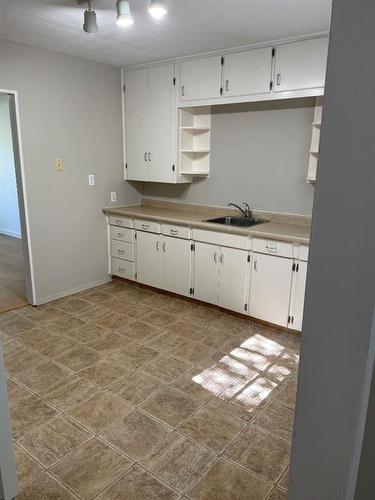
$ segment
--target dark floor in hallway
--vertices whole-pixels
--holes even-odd
[[[22,240],[0,234],[0,313],[8,311],[27,304],[25,288],[24,267],[24,262],[22,244]]]

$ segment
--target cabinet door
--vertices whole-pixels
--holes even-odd
[[[148,180],[148,164],[147,160],[148,144],[148,69],[143,69],[125,72],[125,96],[124,100],[125,138],[126,162],[127,163],[126,176],[126,180],[139,180],[143,181]]]
[[[143,232],[137,232],[136,249],[136,258],[137,280],[141,283],[160,288],[161,286],[161,236],[157,234]]]
[[[218,297],[219,275],[218,269],[219,247],[214,245],[199,242],[195,243],[194,262],[194,280],[193,284],[194,292],[194,298],[213,304],[218,304]]]
[[[270,92],[270,84],[272,76],[272,47],[267,47],[226,55],[224,59],[224,96],[237,96],[266,93]]]
[[[328,46],[328,37],[314,39],[281,45],[276,48],[275,73],[275,84],[274,88],[275,92],[299,90],[324,87],[326,70]]]
[[[157,182],[173,182],[175,174],[172,168],[176,164],[177,136],[177,118],[176,89],[173,83],[174,75],[174,64],[149,68],[149,155],[149,176],[147,180]]]
[[[303,330],[302,329],[303,317],[305,297],[306,279],[307,273],[307,262],[301,261],[298,264],[298,272],[296,272],[294,277],[295,281],[294,286],[294,291],[291,309],[291,313],[290,313],[293,318],[293,322],[290,327],[299,331]]]
[[[248,251],[236,249],[233,248],[221,247],[219,259],[219,305],[225,308],[242,313],[245,311],[248,268]]]
[[[250,301],[249,314],[256,318],[286,327],[288,326],[288,320],[292,279],[292,259],[269,255],[254,253],[252,258],[253,262],[250,287]]]
[[[173,237],[163,236],[162,243],[162,288],[168,291],[187,296],[190,295],[191,245],[190,241]]]
[[[220,97],[221,79],[221,56],[215,56],[180,63],[180,101],[207,99]]]

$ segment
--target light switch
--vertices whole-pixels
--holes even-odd
[[[93,174],[89,174],[88,178],[89,182],[89,186],[94,186],[95,184],[95,175]]]
[[[117,193],[115,192],[111,192],[111,202],[116,202],[117,200]]]
[[[61,159],[56,159],[55,163],[55,167],[57,172],[62,172],[64,167],[63,162],[63,160]]]

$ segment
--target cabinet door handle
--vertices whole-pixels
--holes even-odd
[[[151,162],[151,154],[149,151],[148,156],[148,161]]]
[[[228,91],[229,91],[229,80],[226,80],[225,83],[225,90]]]
[[[185,86],[183,85],[181,85],[181,95],[184,96],[185,96]]]
[[[144,161],[147,161],[147,152],[145,152],[144,155]]]
[[[214,257],[213,255],[214,261],[216,264],[217,262],[217,252],[214,252]]]
[[[279,86],[281,83],[281,75],[282,74],[278,73],[276,79],[276,84]]]
[[[156,250],[159,251],[160,247],[160,243],[158,240],[156,243]]]
[[[220,262],[223,266],[224,262],[224,256],[223,252],[220,256]]]
[[[166,252],[166,244],[164,241],[162,247],[163,248],[163,252]]]
[[[258,267],[257,260],[254,260],[254,265],[253,263],[254,267],[254,270],[257,271],[258,269]]]

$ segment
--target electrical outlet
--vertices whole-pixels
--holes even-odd
[[[94,186],[95,184],[95,175],[93,174],[89,174],[88,177],[89,182],[89,186]]]
[[[56,159],[55,163],[55,167],[57,172],[62,172],[64,168],[63,161],[62,159]]]
[[[111,197],[110,195],[111,199],[111,202],[116,202],[117,200],[117,193],[115,192],[111,192]]]

